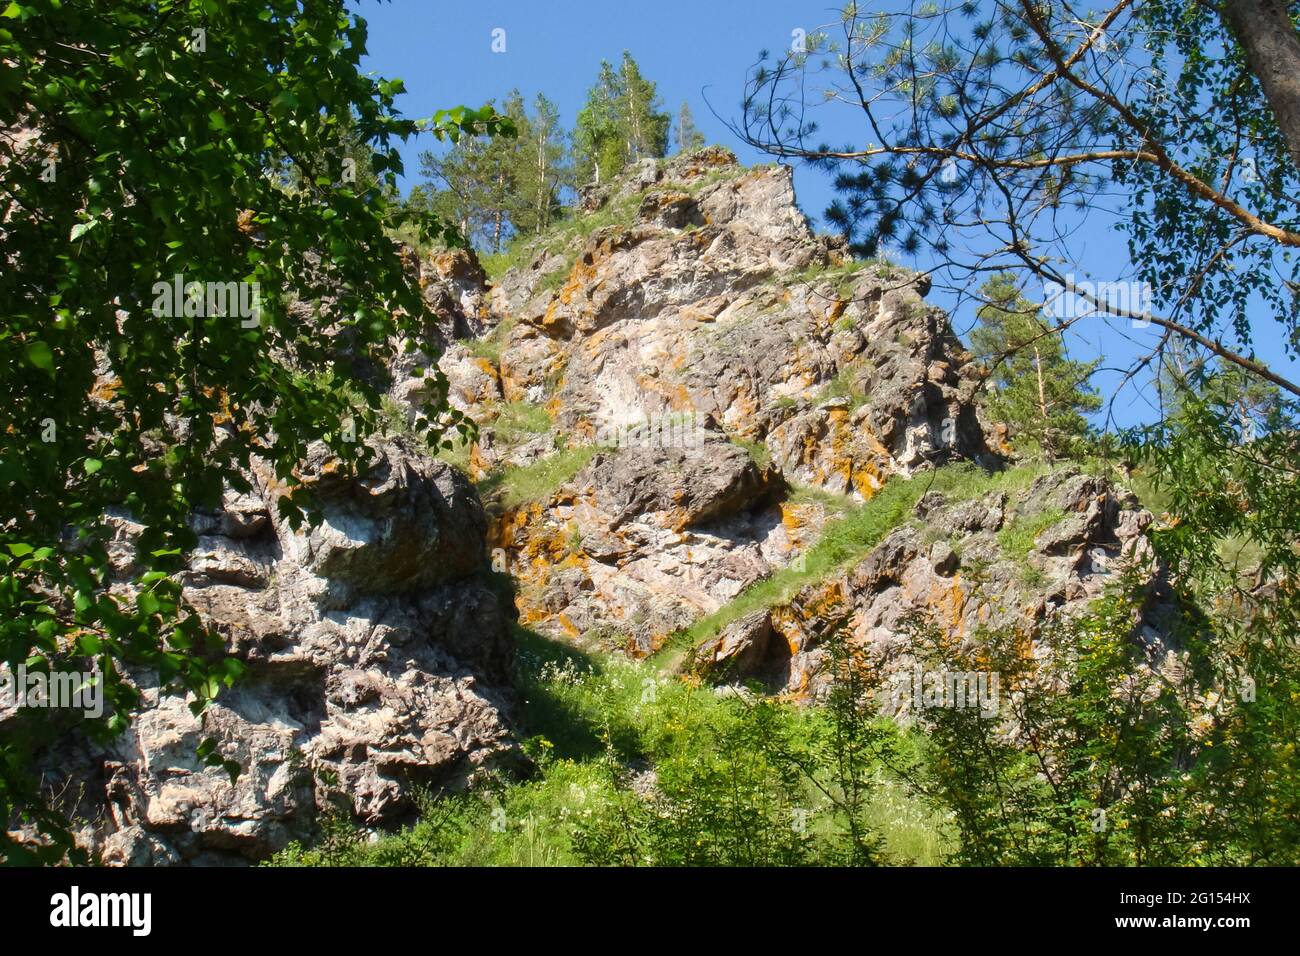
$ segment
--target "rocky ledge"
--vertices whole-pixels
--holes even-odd
[[[133,674],[144,704],[126,733],[105,748],[73,737],[46,754],[45,779],[67,812],[84,823],[80,840],[110,864],[225,864],[258,860],[311,832],[321,810],[343,807],[366,825],[393,824],[409,812],[416,787],[460,787],[516,754],[510,730],[513,604],[490,586],[484,549],[485,515],[473,486],[455,469],[396,442],[376,444],[376,464],[363,479],[345,478],[321,447],[303,464],[303,477],[317,494],[325,521],[309,533],[290,529],[273,508],[278,486],[267,473],[254,474],[255,493],[228,496],[221,511],[194,517],[199,542],[183,576],[185,597],[247,667],[246,675],[197,718],[184,695],[162,692],[149,674]],[[218,755],[240,766],[237,780],[198,759],[199,743],[215,739]],[[130,565],[135,525],[117,518],[116,558],[123,569]]]

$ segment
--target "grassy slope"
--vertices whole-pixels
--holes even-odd
[[[350,824],[332,820],[320,841],[310,848],[295,844],[276,856],[270,865],[500,865],[523,866],[580,864],[571,839],[576,826],[609,809],[617,798],[605,761],[606,752],[631,765],[658,765],[664,761],[691,759],[707,753],[717,728],[733,719],[737,702],[708,688],[668,679],[651,664],[609,654],[595,654],[519,629],[518,684],[522,705],[519,723],[526,750],[537,760],[538,772],[522,782],[495,781],[473,793],[422,799],[419,822],[373,841]],[[898,861],[932,865],[942,863],[945,847],[944,827],[925,806],[888,783],[876,795],[871,811],[889,854]],[[798,737],[817,716],[807,709],[786,704],[781,710],[781,721]]]
[[[919,498],[930,490],[941,492],[954,501],[975,498],[996,490],[1008,491],[1022,489],[1047,470],[1042,466],[1030,465],[990,474],[968,464],[956,464],[907,479],[891,479],[874,497],[827,524],[818,542],[805,554],[801,567],[786,567],[750,586],[727,605],[674,635],[654,659],[663,666],[672,667],[694,648],[715,635],[732,622],[752,612],[786,602],[805,586],[824,580],[861,559],[893,530],[906,522]]]

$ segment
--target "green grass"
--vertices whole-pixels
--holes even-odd
[[[568,279],[576,259],[576,254],[567,259],[564,265],[547,273],[540,278],[535,287],[534,293],[555,291],[562,287]]]
[[[490,281],[496,281],[513,269],[525,264],[531,257],[536,236],[530,235],[514,239],[501,252],[479,255],[479,261]]]
[[[763,441],[753,441],[731,436],[730,439],[732,443],[744,449],[754,463],[760,468],[766,468],[771,459],[770,450]]]
[[[674,191],[683,192],[693,197],[698,195],[710,187],[718,183],[740,178],[743,174],[762,167],[721,167],[688,182],[674,181],[666,181],[658,185],[657,188]]]
[[[498,775],[468,794],[420,795],[418,822],[374,839],[335,815],[313,845],[293,844],[272,858],[271,866],[560,866],[582,864],[573,833],[597,817],[609,818],[630,794],[614,790],[609,760],[621,767],[673,767],[686,773],[725,757],[719,750],[747,705],[707,688],[667,677],[648,662],[632,661],[619,654],[594,653],[517,628],[516,684],[520,697],[519,726],[524,751],[535,761],[535,772],[526,780],[511,780]],[[879,769],[869,817],[895,861],[934,865],[944,862],[947,827],[918,799]],[[806,742],[822,717],[816,709],[783,704],[775,712],[781,728],[797,744]],[[809,788],[809,806],[817,795]]]
[[[614,795],[606,768],[601,764],[607,741],[626,760],[662,759],[696,743],[700,731],[715,724],[725,703],[710,690],[667,678],[651,666],[616,654],[594,654],[517,627],[518,650],[516,680],[520,702],[519,722],[525,749],[542,770],[530,780],[514,782],[498,779],[478,793],[421,799],[419,823],[370,843],[344,823],[313,848],[295,844],[276,856],[272,865],[358,865],[529,866],[578,864],[570,838],[573,823],[612,804]]]
[[[787,602],[803,587],[824,580],[861,559],[893,530],[907,522],[918,499],[929,490],[941,492],[951,501],[968,500],[997,490],[1012,491],[1028,487],[1046,468],[1036,465],[990,473],[968,463],[959,463],[906,479],[892,478],[868,502],[850,508],[840,501],[841,517],[827,524],[818,540],[803,556],[802,568],[788,566],[752,584],[726,605],[671,636],[654,658],[661,666],[673,668],[695,648],[718,634],[723,628],[747,614]],[[795,493],[814,495],[810,488]]]
[[[913,861],[917,866],[938,866],[943,864],[948,855],[950,844],[946,822],[931,809],[906,792],[905,788],[896,781],[881,774],[877,781],[877,790],[872,796],[868,818],[882,837],[885,851],[893,859]]]
[[[490,280],[496,281],[513,269],[524,266],[541,254],[566,254],[563,265],[551,270],[539,279],[536,288],[542,290],[555,289],[562,285],[572,270],[583,242],[597,230],[611,226],[630,226],[634,218],[644,195],[637,193],[609,203],[600,209],[590,213],[566,210],[566,215],[541,234],[516,238],[502,252],[481,257],[480,261]]]
[[[494,365],[499,364],[501,347],[501,340],[494,330],[493,334],[481,339],[465,339],[459,340],[459,344],[463,346],[474,357],[488,360]]]
[[[543,459],[525,466],[504,468],[489,475],[478,482],[478,489],[488,507],[506,510],[528,503],[547,499],[566,482],[576,475],[590,460],[598,449],[593,446],[577,446],[559,450]]]
[[[673,666],[691,650],[715,635],[732,622],[752,612],[788,601],[804,586],[822,580],[869,551],[892,530],[904,522],[922,492],[923,479],[891,480],[869,501],[856,510],[827,525],[818,541],[805,553],[802,568],[786,567],[751,585],[726,605],[673,635],[655,657],[666,666]]]
[[[833,492],[812,486],[799,483],[791,483],[791,490],[787,500],[796,504],[819,504],[829,513],[843,516],[856,511],[861,507],[860,503],[850,495]]]
[[[850,259],[838,264],[817,264],[798,272],[781,277],[778,281],[785,286],[812,284],[824,281],[830,282],[841,299],[849,299],[853,282],[859,273],[869,268],[889,265],[882,259],[862,260]]]
[[[584,240],[598,229],[613,225],[627,226],[632,223],[645,193],[639,192],[614,201],[590,214],[568,209],[543,233],[516,237],[501,252],[480,254],[479,261],[490,280],[497,281],[508,272],[527,264],[543,251],[554,254],[565,251],[578,240]],[[688,183],[669,182],[658,184],[653,189],[681,191],[694,196],[716,183],[741,176],[750,170],[726,168],[712,171]],[[548,274],[539,281],[539,289],[551,289],[561,285],[571,270],[578,250],[573,249],[565,267]],[[404,232],[401,237],[415,244]]]
[[[608,203],[600,209],[588,214],[574,214],[558,223],[539,242],[538,248],[553,253],[566,252],[564,265],[550,271],[540,279],[537,286],[538,290],[553,290],[563,285],[576,263],[583,244],[596,231],[612,226],[629,227],[634,220],[643,198],[643,194],[636,193]]]
[[[848,366],[843,368],[828,382],[818,391],[814,398],[814,404],[834,398],[843,398],[847,399],[851,407],[856,408],[866,401],[866,395],[853,387],[853,382],[860,366]]]
[[[1042,532],[1065,519],[1065,513],[1058,508],[1050,508],[1038,513],[1016,516],[999,531],[997,536],[999,544],[1005,554],[1020,563],[1025,561],[1034,548],[1036,539]]]
[[[508,448],[529,440],[537,435],[550,432],[554,426],[544,407],[528,402],[517,401],[501,404],[496,420],[488,426],[484,426],[485,430],[491,430],[496,438]]]

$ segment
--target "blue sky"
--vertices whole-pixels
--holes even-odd
[[[646,76],[656,82],[666,110],[673,114],[686,101],[707,140],[733,148],[743,162],[770,162],[771,158],[744,147],[728,130],[725,121],[738,119],[746,75],[761,50],[787,48],[794,29],[809,30],[837,19],[837,9],[823,0],[695,0],[657,0],[647,3],[593,2],[586,0],[483,0],[473,3],[426,0],[360,0],[353,6],[370,24],[366,68],[388,78],[403,78],[408,92],[398,102],[406,116],[426,116],[438,109],[462,104],[476,106],[518,87],[528,102],[541,91],[558,105],[564,122],[571,127],[603,58],[615,61],[626,48],[636,58]],[[1088,319],[1075,326],[1083,331],[1069,339],[1072,353],[1081,360],[1104,356],[1104,365],[1121,368],[1153,341],[1150,330],[1132,330],[1122,323]],[[1123,235],[1109,229],[1109,217],[1093,215],[1078,233],[1076,254],[1092,279],[1124,278],[1130,271]],[[796,165],[795,180],[799,204],[817,225],[833,194],[829,175]],[[1286,376],[1300,378],[1300,363],[1285,358],[1273,332],[1277,325],[1268,316],[1257,322],[1259,356]],[[1150,402],[1131,387],[1110,407],[1118,424],[1129,425],[1152,418]],[[827,116],[823,131],[832,142],[862,138],[860,113],[844,109]],[[432,144],[412,142],[402,150],[407,174],[404,190],[418,180],[417,153]],[[1094,382],[1108,399],[1121,375],[1103,371]],[[974,319],[968,305],[952,316],[955,327],[964,332]],[[493,29],[505,30],[505,53],[492,52]],[[953,307],[938,290],[930,297],[943,307]]]

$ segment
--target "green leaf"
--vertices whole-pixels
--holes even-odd
[[[42,341],[38,340],[27,344],[25,350],[26,358],[31,364],[52,374],[55,372],[53,354],[48,344]]]

